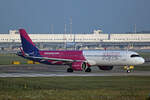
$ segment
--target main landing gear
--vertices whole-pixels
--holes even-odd
[[[73,72],[73,69],[72,68],[68,68],[67,71],[68,72]]]
[[[72,72],[75,71],[71,68],[68,68],[67,71],[68,72]],[[84,71],[87,72],[91,72],[91,68],[88,68]]]
[[[91,68],[88,68],[84,71],[87,72],[91,72]]]

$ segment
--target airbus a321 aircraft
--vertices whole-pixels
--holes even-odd
[[[80,71],[91,72],[91,67],[94,66],[98,66],[100,70],[112,70],[113,68],[113,66],[128,66],[128,68],[131,64],[132,66],[142,64],[146,61],[141,57],[140,57],[138,53],[131,51],[121,51],[103,50],[81,50],[83,51],[77,50],[73,50],[55,51],[42,51],[37,48],[28,35],[24,29],[19,29],[21,39],[22,47],[21,52],[18,53],[18,55],[31,60],[42,63],[46,64],[55,65],[68,65],[69,67],[67,70],[67,72]],[[129,72],[129,70],[126,71]]]

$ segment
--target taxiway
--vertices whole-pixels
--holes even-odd
[[[150,76],[150,71],[134,71],[130,73],[126,73],[126,71],[121,67],[114,67],[114,69],[110,71],[104,71],[100,70],[96,67],[92,67],[92,72],[88,73],[83,71],[76,71],[72,73],[65,72],[67,71],[65,70],[69,67],[63,65],[59,66],[53,65],[41,65],[43,64],[35,65],[29,65],[25,64],[27,65],[0,65],[0,77],[43,77],[60,76]]]

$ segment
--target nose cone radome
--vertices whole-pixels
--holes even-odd
[[[144,58],[140,57],[138,60],[138,64],[143,64],[145,62]]]

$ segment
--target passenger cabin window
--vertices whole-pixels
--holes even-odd
[[[129,57],[141,57],[139,55],[135,54],[134,54]]]

